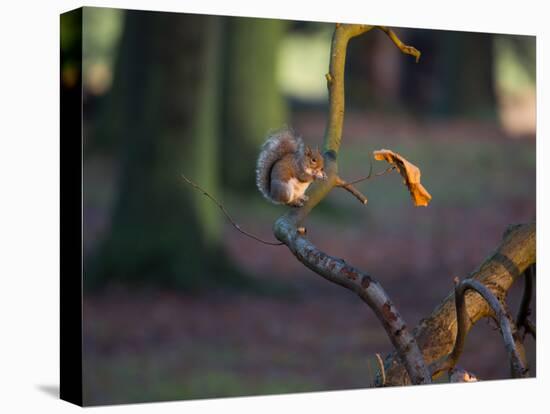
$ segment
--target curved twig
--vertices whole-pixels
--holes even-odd
[[[267,245],[280,246],[285,243],[279,242],[272,242],[264,240],[242,229],[239,224],[234,221],[226,210],[224,206],[215,198],[205,190],[182,174],[182,178],[191,186],[202,193],[205,196],[215,203],[235,229],[244,235],[257,241]]]
[[[392,41],[403,53],[411,55],[415,57],[417,64],[419,60],[421,55],[421,53],[416,48],[403,44],[394,32],[389,28],[385,26],[375,26],[387,34]]]
[[[462,305],[460,308],[461,315],[460,320],[465,321],[468,317],[464,301],[464,297],[467,290],[473,290],[482,296],[491,308],[494,314],[494,318],[498,321],[503,339],[511,364],[512,372],[512,377],[517,378],[526,377],[528,373],[528,369],[525,365],[517,348],[513,334],[514,330],[513,323],[501,303],[493,293],[484,285],[478,281],[473,279],[466,279],[457,284],[456,291],[458,299]],[[455,357],[457,360],[463,347],[463,343]],[[465,334],[459,336],[464,343]]]
[[[459,358],[463,351],[465,343],[465,339],[471,322],[468,317],[466,310],[465,302],[459,288],[459,279],[455,277],[454,281],[455,285],[454,292],[455,303],[457,323],[457,333],[453,349],[446,359],[438,365],[436,364],[429,369],[432,371],[432,379],[436,379],[443,373],[446,371],[451,372],[457,364]]]
[[[469,290],[473,290],[482,296],[487,302],[494,313],[493,317],[499,322],[500,329],[511,364],[513,377],[517,378],[527,376],[528,371],[516,346],[516,341],[513,335],[515,328],[507,313],[502,305],[495,295],[483,284],[473,279],[466,279],[459,283],[458,277],[454,279],[455,287],[455,302],[457,317],[457,333],[453,350],[440,366],[434,369],[432,375],[433,379],[437,378],[441,373],[454,369],[463,351],[468,330],[471,323],[469,319],[465,303],[465,293]]]

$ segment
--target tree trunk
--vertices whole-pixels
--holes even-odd
[[[217,149],[219,106],[216,94],[219,65],[216,61],[219,50],[219,18],[210,16],[128,11],[126,18],[109,106],[111,113],[108,139],[117,141],[120,172],[117,197],[113,209],[111,230],[91,263],[90,271],[85,280],[89,286],[107,281],[163,283],[184,288],[193,288],[207,285],[213,281],[234,283],[236,273],[229,271],[220,244],[220,217],[212,203],[185,187],[181,174],[197,178],[212,192],[217,193],[218,168]]]
[[[495,109],[496,103],[494,87],[493,62],[493,35],[485,33],[446,32],[446,35],[439,38],[441,51],[444,57],[444,71],[446,75],[445,82],[448,86],[446,98],[449,102],[450,111],[457,114],[475,116],[495,116]]]
[[[414,29],[407,29],[407,38],[423,52],[419,64],[410,61],[403,61],[402,82],[401,81],[403,97],[411,111],[420,113],[427,112],[442,116],[496,117],[496,100],[494,80],[494,54],[493,35],[484,33],[441,31],[434,37],[432,30]]]
[[[224,102],[222,151],[224,155],[223,170],[224,187],[248,191],[255,190],[254,177],[255,163],[259,147],[271,129],[281,127],[286,121],[286,107],[276,79],[277,69],[278,46],[284,32],[286,22],[282,20],[232,17],[225,20],[226,45],[224,63]]]

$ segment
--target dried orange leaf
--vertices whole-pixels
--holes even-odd
[[[408,188],[415,206],[427,206],[432,197],[420,182],[420,175],[421,177],[420,169],[400,155],[388,149],[383,149],[373,152],[375,160],[384,160],[396,166],[404,179],[404,183]]]

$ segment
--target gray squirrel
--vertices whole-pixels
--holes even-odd
[[[312,149],[304,144],[302,138],[296,135],[292,129],[286,127],[270,134],[261,148],[257,162],[256,175],[256,184],[263,196],[272,203],[301,207],[307,200],[306,190],[315,179],[326,179],[327,176],[324,171],[324,161],[319,149]]]

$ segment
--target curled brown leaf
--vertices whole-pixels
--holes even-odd
[[[408,189],[414,202],[415,206],[427,206],[432,197],[420,182],[421,173],[419,168],[407,160],[399,154],[387,149],[382,149],[373,152],[375,160],[384,160],[396,166],[404,180],[404,182]]]

